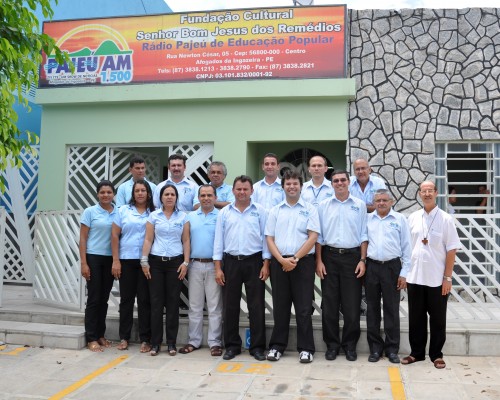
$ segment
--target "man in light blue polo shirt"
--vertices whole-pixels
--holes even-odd
[[[186,165],[187,158],[183,155],[175,153],[168,157],[168,166],[170,177],[166,180],[158,184],[154,192],[153,199],[156,208],[161,208],[161,205],[159,195],[161,188],[168,183],[176,186],[179,198],[177,204],[179,210],[187,212],[192,211],[195,197],[197,196],[198,190],[198,185],[185,177]]]
[[[334,192],[330,181],[324,176],[328,170],[327,160],[323,156],[317,155],[319,156],[313,156],[309,161],[309,166],[308,170],[311,175],[311,180],[305,183],[304,183],[301,194],[301,198],[305,201],[317,207],[321,201],[332,197]]]
[[[219,285],[224,286],[223,296],[224,302],[224,339],[226,351],[223,357],[227,361],[241,353],[242,340],[239,334],[240,310],[240,305],[242,293],[242,285],[245,284],[250,325],[250,353],[256,360],[261,361],[266,360],[265,349],[266,345],[265,330],[265,281],[269,275],[269,264],[270,254],[264,236],[264,232],[267,214],[265,209],[251,199],[252,190],[252,181],[250,177],[243,175],[237,177],[233,184],[233,193],[235,197],[235,202],[222,209],[218,215],[215,233],[214,251],[213,255],[216,271],[216,280]]]
[[[232,186],[225,183],[224,181],[227,175],[227,169],[224,163],[219,161],[213,161],[209,166],[207,170],[210,183],[216,190],[216,197],[215,208],[221,209],[235,200],[234,196],[232,192]],[[194,201],[194,211],[200,207],[200,203],[198,197]]]
[[[152,182],[148,181],[145,176],[146,174],[146,165],[144,159],[138,156],[134,156],[130,159],[129,166],[129,171],[132,176],[130,179],[124,182],[118,187],[117,194],[115,197],[115,204],[119,207],[126,204],[129,204],[132,196],[132,190],[133,184],[137,181],[141,179],[146,181],[149,185],[153,194],[157,186]]]
[[[206,298],[208,313],[208,333],[207,340],[212,356],[222,356],[222,350],[222,289],[215,280],[215,272],[213,258],[213,253],[216,221],[219,210],[213,206],[217,200],[215,189],[212,185],[205,184],[200,186],[198,196],[200,207],[196,210],[188,214],[187,221],[183,228],[189,233],[191,248],[191,260],[188,271],[189,281],[189,317],[188,344],[179,350],[183,354],[192,352],[201,346],[203,334],[203,309]]]
[[[378,189],[388,189],[382,179],[371,174],[372,170],[367,161],[362,158],[358,158],[353,162],[353,167],[356,178],[352,180],[349,189],[351,195],[360,199],[365,203],[368,212],[372,212],[376,209],[373,203],[373,196]]]
[[[274,326],[267,356],[268,361],[278,361],[287,347],[288,341],[292,302],[294,306],[297,326],[297,350],[300,354],[298,359],[302,363],[312,363],[315,349],[311,313],[311,300],[314,292],[315,266],[315,244],[320,230],[318,214],[315,207],[301,199],[301,191],[302,177],[296,172],[288,171],[283,176],[282,183],[286,196],[285,200],[270,210],[265,231],[268,247],[273,256],[271,260],[271,274]]]
[[[263,159],[262,168],[265,174],[265,178],[255,183],[253,187],[252,201],[262,205],[267,211],[285,199],[283,188],[281,186],[281,181],[278,177],[280,169],[279,161],[277,155],[273,153],[266,153]]]
[[[321,235],[316,246],[316,273],[321,278],[322,298],[322,315],[323,337],[327,347],[325,359],[334,360],[342,347],[348,361],[355,361],[357,357],[356,348],[360,335],[360,312],[362,283],[361,278],[365,272],[365,267],[367,250],[366,209],[364,202],[349,193],[349,173],[345,171],[335,171],[332,177],[334,196],[320,203],[318,208],[321,230]],[[340,310],[342,310],[344,322],[341,339],[339,324]]]
[[[400,320],[399,316],[400,290],[406,288],[406,279],[411,263],[411,239],[409,225],[405,216],[393,210],[392,205],[394,200],[390,191],[386,189],[378,189],[374,196],[374,202],[376,209],[373,213],[368,214],[367,221],[368,240],[367,261],[367,268],[365,276],[365,285],[367,305],[367,337],[370,350],[368,362],[377,362],[384,352],[390,362],[395,363],[400,363],[398,355],[400,340]],[[380,333],[381,318],[381,298],[383,302],[383,313],[385,341]]]

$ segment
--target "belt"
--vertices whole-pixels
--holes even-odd
[[[183,256],[182,254],[177,256],[169,257],[153,255],[150,254],[149,258],[159,260],[165,262],[166,262],[174,260],[181,258],[183,258]]]
[[[194,261],[202,263],[208,263],[213,262],[213,259],[211,258],[192,258],[191,261]]]
[[[255,257],[260,257],[262,256],[262,252],[258,252],[250,255],[232,255],[228,253],[225,253],[226,256],[232,259],[241,261],[242,260],[249,259]]]
[[[292,258],[295,256],[293,255],[282,255],[283,258]],[[311,257],[314,256],[314,253],[310,254],[307,254],[301,258]]]
[[[367,260],[376,264],[382,265],[387,264],[401,260],[399,258],[395,258],[390,260],[385,261],[381,261],[370,258],[366,258],[369,259]]]
[[[359,252],[360,251],[360,247],[348,248],[338,248],[326,245],[324,247],[328,250],[334,253],[339,254],[346,254],[350,253]]]

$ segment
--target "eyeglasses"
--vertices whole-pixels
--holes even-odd
[[[429,189],[425,190],[421,190],[420,193],[423,194],[431,194],[435,192],[437,190],[435,189]]]
[[[336,184],[340,182],[343,183],[347,181],[349,179],[345,178],[341,178],[337,179],[333,179],[332,181],[335,185]]]

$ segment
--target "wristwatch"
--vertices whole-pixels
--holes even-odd
[[[293,259],[296,263],[297,262],[300,260],[297,256],[294,256]]]
[[[187,267],[189,264],[188,262],[184,261],[182,264]]]
[[[360,258],[360,262],[362,262],[366,264],[366,260],[367,262],[366,258],[362,258],[361,260]]]
[[[452,282],[452,277],[450,276],[445,276],[442,278],[449,282]]]

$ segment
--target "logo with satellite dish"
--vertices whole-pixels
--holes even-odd
[[[53,55],[49,56],[44,67],[48,85],[100,84],[118,84],[131,82],[133,77],[133,61],[132,56],[133,52],[122,35],[115,30],[107,26],[98,24],[80,26],[69,31],[56,42],[57,46],[67,53],[74,65],[74,72],[72,72],[68,64],[58,64]]]

